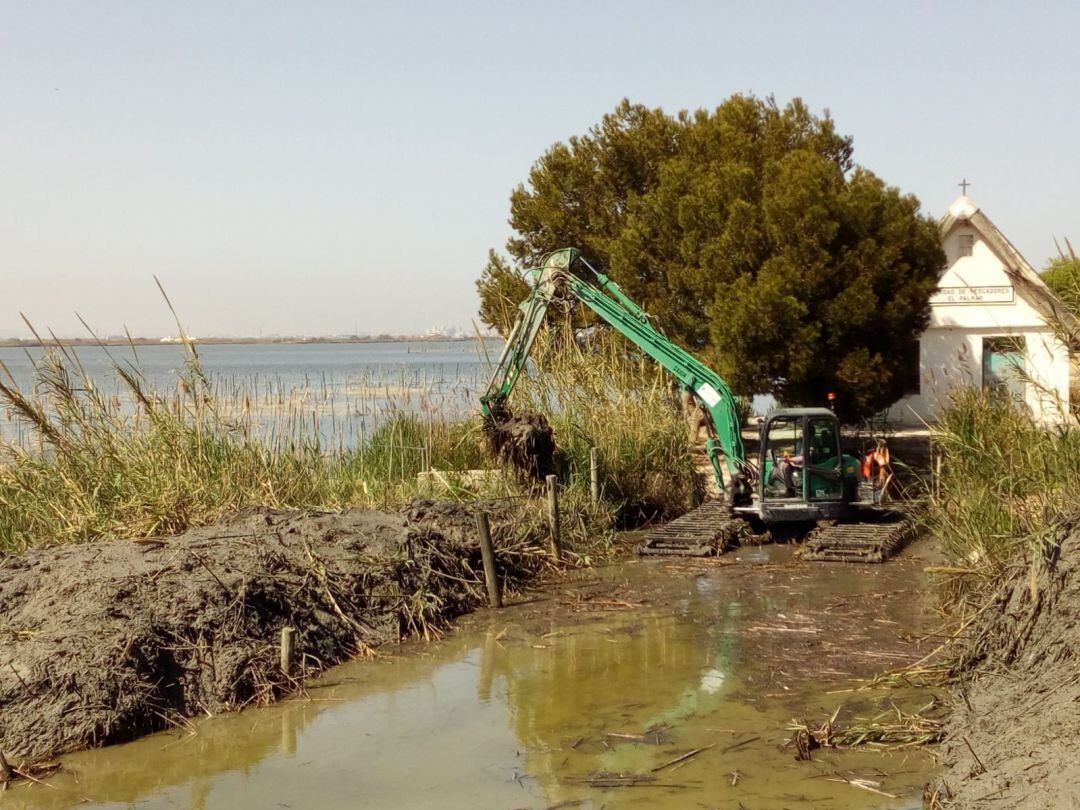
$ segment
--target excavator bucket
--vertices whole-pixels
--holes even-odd
[[[722,501],[709,502],[650,532],[637,550],[642,556],[665,555],[690,556],[717,556],[738,544],[740,538],[749,531],[748,525],[742,519],[732,516],[728,507]]]

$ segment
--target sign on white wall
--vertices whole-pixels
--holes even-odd
[[[984,304],[1012,303],[1014,299],[1014,287],[1007,285],[1002,286],[972,286],[940,287],[930,300],[931,305]]]

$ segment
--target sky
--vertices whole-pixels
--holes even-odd
[[[65,337],[83,334],[76,311],[100,334],[172,335],[177,331],[152,279],[160,278],[189,332],[195,335],[406,333],[441,325],[469,326],[477,308],[475,282],[490,249],[506,242],[509,194],[550,144],[584,132],[623,98],[670,111],[714,107],[734,92],[803,98],[817,113],[829,109],[841,132],[854,136],[855,160],[921,201],[925,212],[940,217],[968,178],[970,195],[1038,269],[1055,253],[1053,236],[1080,242],[1080,72],[1075,57],[1080,4],[1068,3],[544,2],[141,2],[0,0],[0,336],[27,336],[19,313]]]

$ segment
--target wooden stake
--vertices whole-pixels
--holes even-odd
[[[942,456],[940,450],[936,453],[935,460],[934,491],[936,499],[940,501],[941,493],[941,480]]]
[[[561,548],[560,521],[557,484],[557,477],[552,473],[546,477],[548,499],[551,551],[556,560],[561,560]]]
[[[488,514],[482,511],[476,514],[476,520],[489,599],[489,603],[492,608],[502,608],[502,599],[497,575],[494,551],[491,536]]]
[[[15,775],[13,770],[4,756],[3,752],[0,750],[0,785],[5,785],[9,782],[14,781]]]
[[[291,676],[293,668],[293,662],[295,651],[295,630],[291,627],[285,627],[281,629],[280,650],[280,666],[284,675]]]
[[[591,501],[594,506],[598,504],[600,499],[600,481],[599,458],[598,449],[593,446],[590,450],[590,489]]]

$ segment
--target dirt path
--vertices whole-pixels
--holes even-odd
[[[44,548],[0,560],[0,749],[13,764],[38,761],[65,752],[129,739],[182,722],[184,717],[217,713],[268,702],[299,687],[303,676],[407,634],[424,634],[482,603],[481,566],[472,515],[462,506],[419,501],[400,514],[353,510],[336,513],[304,513],[252,508],[211,526],[173,537]],[[541,557],[522,545],[505,514],[493,524],[503,572],[512,583],[539,569]],[[292,678],[281,672],[278,639],[285,626],[296,628],[297,671]]]

